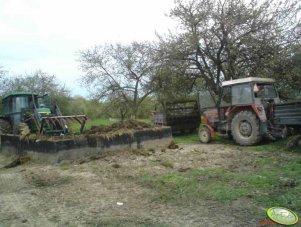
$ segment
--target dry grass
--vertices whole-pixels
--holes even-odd
[[[70,183],[70,182],[72,179],[72,177],[68,176],[64,176],[56,170],[50,169],[39,169],[39,171],[30,171],[25,173],[25,177],[27,182],[32,185],[36,187],[45,187],[58,186],[64,184]]]
[[[167,168],[174,168],[174,163],[170,160],[161,160],[161,162],[160,162],[162,166],[166,167]]]

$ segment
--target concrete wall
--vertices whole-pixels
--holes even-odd
[[[90,156],[96,155],[102,152],[126,149],[151,149],[166,148],[172,140],[172,135],[169,127],[159,127],[154,129],[144,130],[139,130],[135,131],[131,134],[126,134],[116,135],[110,139],[99,135],[86,135],[76,136],[72,139],[48,140],[20,140],[19,136],[11,135],[1,135],[1,153],[6,154],[28,154],[31,158],[46,161],[52,163],[59,162],[63,160],[75,160]]]

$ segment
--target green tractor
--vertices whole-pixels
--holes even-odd
[[[3,98],[2,101],[3,112],[0,118],[0,134],[19,134],[23,131],[26,131],[28,133],[33,133],[57,135],[66,134],[71,133],[67,125],[72,121],[76,121],[81,125],[80,132],[82,132],[84,128],[87,117],[83,115],[63,116],[57,104],[50,105],[49,99],[47,94],[42,96],[29,92],[15,92]]]

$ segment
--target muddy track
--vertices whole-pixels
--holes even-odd
[[[183,206],[151,200],[149,195],[155,192],[148,188],[140,185],[136,179],[146,174],[156,176],[182,172],[191,169],[201,170],[211,168],[221,168],[231,171],[244,171],[254,168],[254,160],[259,157],[269,157],[276,154],[271,153],[247,152],[239,146],[217,145],[183,144],[177,149],[142,151],[123,151],[109,154],[73,163],[67,162],[54,165],[30,162],[23,165],[8,169],[0,169],[0,226],[120,226],[158,226],[162,225],[171,226],[257,226],[259,222],[256,216],[261,210],[250,200],[237,200],[232,203],[223,205],[217,202],[205,201],[198,205],[190,204]],[[167,166],[170,162],[173,166]]]

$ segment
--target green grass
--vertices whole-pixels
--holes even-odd
[[[264,156],[255,158],[253,163],[257,168],[244,172],[240,172],[236,173],[227,171],[223,169],[212,169],[200,171],[193,170],[189,173],[182,175],[178,173],[159,177],[153,177],[149,176],[144,179],[143,183],[157,192],[157,198],[167,202],[176,201],[180,204],[184,204],[188,202],[193,202],[197,200],[214,200],[223,203],[228,203],[236,199],[246,197],[250,197],[254,198],[255,202],[265,207],[276,206],[285,206],[296,210],[301,209],[301,175],[301,158],[297,160],[284,160],[280,157],[276,156],[268,157]],[[244,148],[248,152],[286,152],[285,147],[289,139],[284,139],[273,142],[265,141],[258,145]],[[178,135],[174,137],[176,143],[199,143],[197,132],[192,134]],[[211,143],[220,144],[235,144],[233,140],[223,138],[223,136],[216,134]],[[300,145],[294,151],[298,153],[301,149]],[[206,185],[201,183],[206,181]]]
[[[271,152],[278,151],[282,151],[284,150],[286,145],[288,141],[288,139],[280,139],[282,140],[272,141],[268,141],[264,140],[261,144],[250,147],[251,150],[256,151],[262,151]]]
[[[86,128],[90,128],[90,127],[95,125],[100,126],[98,125],[106,126],[110,125],[116,121],[104,118],[98,118],[96,119],[89,119],[86,123]]]
[[[199,142],[199,138],[197,132],[188,134],[180,135],[176,135],[172,136],[174,137],[174,141],[177,143],[194,143]]]
[[[196,204],[204,200],[214,200],[218,201],[222,203],[231,201],[244,195],[247,191],[243,188],[237,188],[232,186],[228,184],[223,183],[223,181],[217,181],[217,179],[222,180],[228,179],[228,175],[221,175],[218,177],[212,177],[214,178],[207,177],[203,178],[205,172],[197,170],[192,170],[183,175],[176,173],[160,176],[155,176],[157,177],[147,175],[141,178],[141,184],[154,190],[156,194],[153,199],[162,202],[166,202],[173,203],[179,205]],[[209,175],[213,175],[210,172]]]
[[[148,119],[138,119],[136,120],[149,124],[153,123],[152,122],[152,121],[149,117]]]
[[[85,125],[85,129],[89,129],[92,127],[90,126],[95,126],[95,125],[99,126],[101,125],[106,126],[110,125],[115,122],[110,120],[111,119],[103,118],[99,118],[95,119],[89,119],[87,120]],[[76,122],[75,122],[70,125],[69,126],[73,132],[79,132],[80,130],[80,124]]]
[[[140,180],[140,184],[146,187],[153,189],[154,193],[152,196],[154,200],[167,203],[174,203],[177,205],[185,205],[198,203],[205,200],[210,200],[217,201],[221,203],[230,203],[235,200],[241,198],[251,199],[256,203],[266,207],[277,206],[281,206],[290,208],[294,210],[301,210],[301,158],[293,160],[282,160],[274,158],[268,158],[263,161],[256,160],[257,168],[242,172],[241,171],[235,172],[219,168],[203,170],[191,170],[183,174],[176,172],[161,176],[144,175]]]
[[[151,226],[158,227],[165,227],[169,226],[163,223],[160,223],[156,221],[153,221],[149,219],[143,219],[139,217],[136,219],[120,218],[116,217],[118,218],[102,218],[99,222],[91,223],[86,223],[90,226],[100,226],[117,227],[121,226],[128,227],[153,227]]]
[[[200,143],[200,142],[197,131],[196,132],[187,134],[177,134],[173,135],[174,139],[175,142],[178,143]],[[215,135],[213,139],[212,137],[211,143],[216,144],[222,143],[225,144],[234,144],[234,141],[231,139],[226,139],[221,135],[219,133],[215,133]]]
[[[87,127],[94,125],[100,125],[107,126],[113,124],[115,122],[120,121],[120,119],[113,119],[101,118],[97,118],[95,119],[90,119],[88,120],[86,126],[87,124]],[[138,121],[144,122],[146,123],[150,123],[150,119],[135,119]]]
[[[271,141],[263,140],[260,144],[253,146],[248,147],[246,148],[252,151],[262,151],[267,152],[284,151],[286,147],[286,145],[290,138],[286,138],[284,139],[280,139],[276,141]],[[173,135],[175,143],[200,143],[197,132],[194,133],[177,135]],[[224,138],[223,136],[218,133],[215,133],[215,135],[212,139],[210,143],[215,144],[224,144],[237,145],[232,138],[228,139]],[[293,152],[297,152],[301,150],[301,142],[297,147],[292,150]]]
[[[265,184],[269,187],[268,194],[269,195],[259,194],[256,199],[259,203],[263,204],[269,207],[272,206],[280,206],[289,207],[295,210],[301,210],[301,158],[289,161],[277,168],[267,168],[262,171],[261,174],[265,179]],[[257,188],[262,187],[261,184],[257,184]],[[282,160],[278,162],[283,162]]]
[[[254,162],[255,166],[265,167],[271,165],[271,163],[275,163],[274,164],[279,162],[276,157],[257,157]]]
[[[260,144],[255,146],[250,147],[251,150],[256,151],[264,151],[268,152],[281,151],[285,151],[286,147],[286,145],[288,142],[290,138],[284,138],[286,139],[282,139],[275,141],[264,141]],[[299,142],[299,145],[291,151],[293,152],[297,152],[301,150],[301,145]]]

